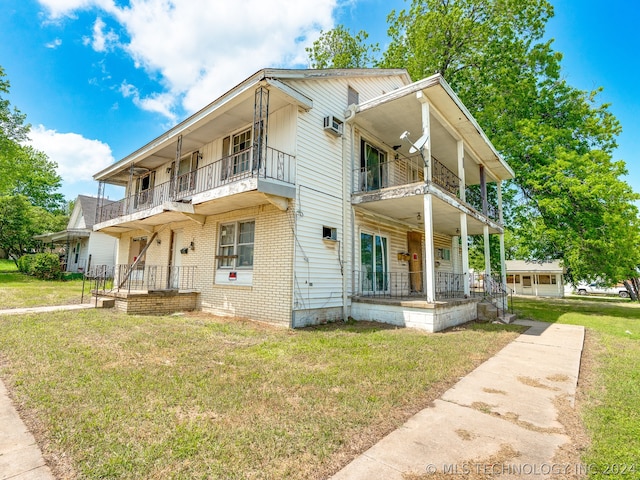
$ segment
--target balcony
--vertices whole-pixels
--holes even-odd
[[[424,183],[424,163],[420,155],[410,157],[404,157],[385,162],[373,167],[358,168],[355,173],[358,179],[353,193],[372,193],[394,187],[401,187],[417,183]],[[461,181],[459,177],[436,158],[431,156],[431,183],[437,187],[446,194],[459,200],[461,196]],[[467,185],[465,189],[466,206],[495,221],[499,221],[499,214],[497,205],[483,201],[480,185]],[[371,197],[368,201],[376,201],[379,197]]]
[[[259,178],[273,180],[288,184],[295,184],[295,156],[282,152],[268,146],[260,156],[257,150],[251,147],[179,176],[170,181],[162,183],[128,196],[123,199],[103,205],[99,209],[97,223],[108,221],[126,215],[156,207],[167,202],[188,201],[195,195],[238,182],[250,178]]]

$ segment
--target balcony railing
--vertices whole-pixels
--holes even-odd
[[[460,180],[459,177],[450,170],[434,157],[431,157],[432,163],[432,181],[454,196],[459,197]]]
[[[113,219],[125,215],[155,207],[169,201],[175,201],[187,199],[196,194],[210,190],[248,178],[266,178],[278,180],[288,184],[295,183],[295,156],[267,147],[262,155],[257,155],[257,150],[250,148],[226,157],[198,169],[179,176],[170,181],[159,184],[148,189],[129,196],[121,200],[103,205],[99,210],[98,223]]]
[[[356,296],[386,298],[406,298],[421,299],[426,298],[426,294],[422,291],[422,272],[393,272],[355,271]],[[436,299],[464,298],[464,275],[450,272],[436,272],[435,283]],[[416,288],[421,289],[416,292]]]
[[[483,203],[482,194],[480,190],[477,185],[472,186],[467,186],[465,190],[465,195],[466,203],[480,213],[487,214],[485,215],[494,220],[499,220],[499,212],[497,206],[491,203],[487,202],[487,210],[485,213],[483,210]]]
[[[424,163],[420,155],[412,157],[396,159],[373,166],[360,168],[355,171],[358,179],[358,184],[354,186],[355,192],[365,192],[374,191],[389,187],[400,186],[424,181]]]

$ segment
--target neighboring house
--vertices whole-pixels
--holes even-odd
[[[117,248],[117,239],[107,234],[97,231],[93,231],[93,227],[96,217],[97,197],[79,195],[76,199],[66,230],[34,236],[60,253],[63,271],[70,272],[86,272],[93,266],[97,265],[114,266]],[[102,205],[107,205],[109,201],[102,198]]]
[[[264,70],[257,72],[200,111],[120,161],[94,175],[102,191],[105,183],[126,187],[126,198],[100,207],[95,230],[119,237],[115,289],[116,307],[129,312],[167,312],[180,309],[198,309],[216,314],[242,316],[293,328],[343,319],[374,320],[435,331],[476,318],[478,298],[471,298],[467,247],[469,235],[482,235],[487,246],[490,234],[503,235],[500,182],[515,175],[486,137],[481,128],[441,76],[437,75],[413,83],[404,69]]]
[[[507,281],[507,285],[515,294],[522,295],[544,296],[551,297],[564,297],[564,284],[563,275],[565,271],[558,260],[547,262],[531,262],[519,260],[506,260]]]

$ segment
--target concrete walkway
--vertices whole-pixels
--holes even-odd
[[[23,480],[54,480],[55,478],[46,464],[40,450],[32,434],[28,431],[9,398],[4,384],[0,380],[0,479]]]
[[[77,310],[95,308],[95,304],[93,301],[90,303],[77,304],[69,305],[51,306],[39,307],[32,307],[20,308],[6,309],[0,310],[0,315],[12,315],[34,313],[39,313],[56,311],[65,310]]]
[[[539,480],[550,478],[551,474],[572,474],[579,466],[554,462],[553,458],[559,447],[571,440],[558,420],[562,401],[573,408],[584,338],[584,327],[527,321],[515,321],[530,328],[494,356],[463,378],[430,407],[421,411],[333,476],[331,480],[403,480],[403,474],[416,474],[423,478],[485,478],[499,474],[501,479],[529,478]]]

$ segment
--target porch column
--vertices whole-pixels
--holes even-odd
[[[433,227],[433,211],[432,204],[433,202],[431,194],[425,194],[423,198],[423,210],[425,241],[424,246],[425,250],[424,254],[425,262],[425,292],[427,302],[434,302],[436,297],[435,278],[435,259],[433,241],[434,236]],[[430,106],[426,98],[420,90],[416,95],[421,104],[422,122],[422,135],[426,137],[426,141],[422,147],[421,152],[424,159],[424,175],[425,183],[428,184],[431,180],[431,164],[430,159],[431,155],[430,128]]]
[[[462,269],[464,285],[464,293],[466,296],[470,296],[470,280],[469,269],[468,246],[468,236],[467,217],[466,213],[460,213],[460,229],[462,252]]]
[[[486,223],[483,227],[484,245],[485,267],[485,275],[490,277],[491,273],[490,252],[489,231],[489,227]],[[486,281],[485,284],[486,286]]]
[[[434,237],[432,211],[432,194],[426,194],[423,196],[424,200],[423,204],[424,210],[424,226],[425,240],[424,244],[425,252],[425,276],[426,284],[425,286],[426,300],[431,303],[435,301],[436,296],[435,279],[435,260],[433,240]]]
[[[499,234],[500,247],[501,280],[503,285],[507,285],[506,278],[506,269],[505,252],[504,229],[503,232]],[[504,227],[503,215],[502,206],[502,194],[501,181],[497,181],[497,195],[498,205],[499,223]]]

